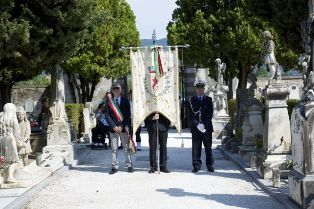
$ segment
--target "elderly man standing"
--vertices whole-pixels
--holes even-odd
[[[192,160],[193,168],[192,172],[195,173],[199,171],[202,163],[201,158],[202,142],[205,148],[206,158],[206,164],[208,172],[213,172],[214,170],[212,166],[214,161],[212,153],[212,137],[213,127],[212,123],[213,111],[213,106],[212,99],[209,97],[204,95],[205,88],[206,82],[202,80],[197,80],[194,84],[195,88],[196,96],[192,97],[189,103],[190,108],[189,109],[189,114],[191,122],[192,144]]]
[[[112,152],[112,168],[109,174],[115,174],[118,170],[117,150],[118,148],[119,138],[121,140],[124,152],[127,167],[128,167],[127,171],[130,173],[135,172],[132,166],[132,162],[131,155],[128,149],[128,130],[130,126],[129,122],[131,114],[130,105],[129,101],[125,98],[121,96],[121,85],[118,83],[114,83],[112,86],[113,99],[107,99],[106,103],[107,105],[105,117],[110,127],[111,150]]]

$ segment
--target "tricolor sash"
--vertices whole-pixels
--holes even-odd
[[[121,122],[125,119],[124,118],[118,106],[114,100],[112,99],[107,99],[107,104],[109,108],[113,113],[118,121]],[[132,137],[130,136],[129,131],[127,127],[124,128],[124,129],[128,136],[128,142],[129,140],[128,146],[130,153],[133,154],[136,152],[136,148],[135,143]]]
[[[123,120],[124,119],[122,114],[118,106],[114,100],[112,99],[107,99],[107,103],[110,109],[114,114],[116,118],[119,122],[122,122]]]

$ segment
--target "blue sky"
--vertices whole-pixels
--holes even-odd
[[[127,0],[131,7],[136,17],[136,22],[137,28],[140,33],[140,39],[151,39],[152,34],[154,29],[156,29],[157,39],[166,38],[167,34],[166,28],[168,24],[168,22],[172,19],[172,15],[173,11],[176,7],[175,0]]]

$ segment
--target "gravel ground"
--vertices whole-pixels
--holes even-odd
[[[169,133],[168,146],[168,167],[172,172],[168,174],[162,173],[149,174],[148,147],[147,133],[143,132],[142,135],[143,150],[138,152],[133,156],[135,172],[130,174],[125,171],[123,151],[119,150],[119,159],[120,165],[119,172],[113,175],[108,174],[111,168],[111,154],[110,150],[93,150],[87,149],[80,157],[79,164],[71,170],[57,173],[58,178],[47,186],[30,200],[24,208],[31,209],[57,209],[61,208],[72,209],[86,209],[91,208],[95,209],[99,208],[114,209],[182,209],[189,208],[202,209],[206,208],[215,209],[243,208],[258,209],[264,208],[271,209],[283,209],[284,207],[254,184],[252,179],[248,176],[240,171],[237,166],[230,161],[225,159],[218,150],[214,150],[215,164],[215,173],[208,173],[203,165],[203,170],[196,174],[191,173],[192,166],[191,163],[191,136],[188,132],[181,135],[173,133]],[[184,139],[184,148],[181,148],[181,141],[180,137]]]

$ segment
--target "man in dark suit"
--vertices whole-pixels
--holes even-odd
[[[127,171],[130,173],[134,172],[132,165],[132,161],[130,153],[128,149],[128,135],[127,130],[130,126],[129,122],[131,114],[130,105],[129,101],[125,98],[121,96],[121,86],[119,83],[114,83],[112,86],[113,100],[111,103],[107,99],[106,119],[110,127],[111,150],[112,152],[112,168],[109,174],[115,174],[118,170],[117,150],[118,148],[119,138],[120,138],[123,148],[127,166],[128,167]],[[115,106],[119,109],[122,114],[122,120],[118,119],[121,118],[117,115],[117,111],[114,111],[112,107],[112,103],[115,103]]]
[[[158,135],[160,150],[160,171],[166,173],[170,173],[170,172],[167,168],[167,142],[168,132],[170,124],[170,122],[166,117],[161,114],[157,113],[154,113],[150,115],[145,119],[145,125],[146,125],[149,136],[149,150],[150,164],[151,170],[150,168],[149,173],[153,173],[158,170],[157,169],[156,155],[157,143],[157,132],[158,130]]]
[[[206,82],[201,80],[197,80],[194,84],[196,93],[196,96],[192,97],[190,101],[189,108],[189,115],[191,122],[192,144],[192,160],[193,168],[192,172],[195,173],[199,171],[202,163],[201,158],[202,142],[205,148],[206,158],[206,164],[208,172],[213,172],[214,170],[212,166],[214,161],[212,153],[212,136],[213,128],[212,124],[213,110],[213,106],[212,99],[209,97],[204,95],[204,93]]]

